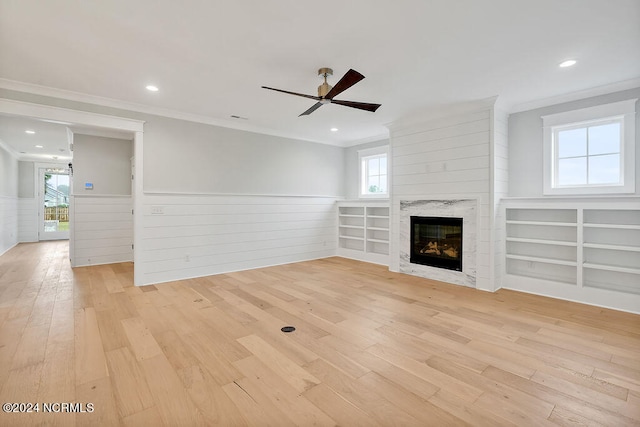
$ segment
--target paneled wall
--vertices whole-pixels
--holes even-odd
[[[133,227],[132,200],[130,196],[73,196],[73,232],[71,238],[73,242],[72,266],[80,266],[113,263],[118,262],[133,261]]]
[[[492,189],[490,193],[491,203],[491,243],[490,252],[492,269],[490,276],[490,282],[493,287],[492,291],[501,288],[502,276],[504,269],[504,249],[505,229],[503,213],[499,206],[502,199],[508,196],[508,176],[509,172],[508,157],[508,115],[497,108],[493,110],[492,119],[492,138],[493,142],[490,146],[491,150],[491,157]]]
[[[144,217],[142,226],[143,239],[142,258],[136,261],[136,269],[142,269],[143,284],[148,284],[287,263],[336,255],[337,246],[336,223],[337,215],[335,197],[208,195],[145,194]]]
[[[18,227],[17,212],[18,198],[11,196],[4,196],[0,195],[0,255],[10,249],[18,243],[18,238],[17,233]]]
[[[397,123],[390,126],[391,136],[392,176],[392,221],[391,260],[390,267],[394,272],[399,270],[399,221],[401,200],[424,200],[477,199],[479,207],[476,267],[476,288],[494,290],[494,285],[491,281],[491,262],[490,252],[491,224],[490,217],[492,210],[490,204],[492,152],[490,148],[491,139],[492,105],[485,105],[465,112],[457,112],[431,119],[427,115],[423,121],[414,121],[410,124]]]
[[[17,207],[18,235],[18,242],[37,242],[39,237],[38,234],[39,230],[38,217],[38,204],[36,198],[30,197],[32,198],[19,198]]]

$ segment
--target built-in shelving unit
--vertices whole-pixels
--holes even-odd
[[[389,203],[371,202],[338,202],[338,238],[339,243],[338,252],[339,256],[386,265],[389,263]]]
[[[583,225],[584,241],[583,286],[588,287],[640,294],[640,210],[589,209],[585,209]]]
[[[620,301],[626,298],[637,299],[640,294],[640,207],[637,203],[584,204],[571,207],[538,204],[515,206],[512,202],[505,206],[506,245],[505,276],[503,286],[554,295],[570,299],[583,300],[579,293],[588,294],[590,299],[611,296],[607,301],[592,301],[597,304],[612,305],[609,301]],[[534,282],[520,282],[512,280],[514,276],[525,277]],[[545,282],[535,282],[536,278]]]

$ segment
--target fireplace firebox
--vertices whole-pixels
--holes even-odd
[[[410,240],[411,244],[410,253],[410,262],[412,263],[459,271],[462,271],[462,234],[463,218],[432,217],[410,216]]]

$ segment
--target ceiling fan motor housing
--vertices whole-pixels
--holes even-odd
[[[327,77],[333,75],[333,70],[330,68],[324,67],[326,68],[320,68],[318,71],[318,75],[324,78],[324,83],[319,86],[318,89],[318,96],[324,98],[327,94],[332,88],[332,86],[327,83]]]

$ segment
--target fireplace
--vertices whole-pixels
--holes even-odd
[[[462,232],[463,218],[410,216],[410,263],[423,265],[458,271],[462,271]]]

